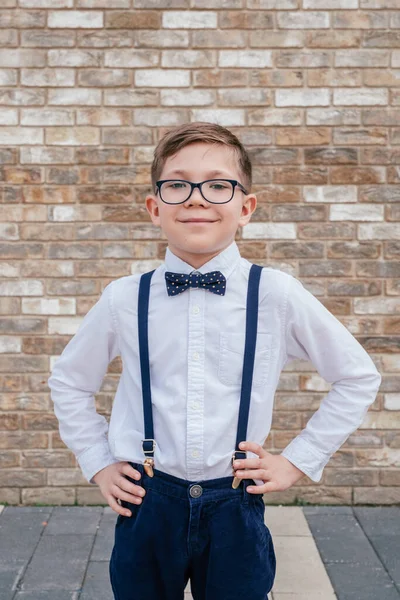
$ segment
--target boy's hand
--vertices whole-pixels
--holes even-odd
[[[118,462],[110,465],[102,469],[96,473],[93,479],[99,486],[102,494],[112,509],[119,514],[130,517],[132,512],[122,506],[116,501],[120,499],[131,503],[138,504],[142,502],[142,498],[146,492],[142,487],[134,484],[125,477],[126,475],[134,479],[139,480],[142,475],[127,462]]]
[[[290,487],[305,475],[305,474],[286,458],[280,455],[274,455],[268,452],[256,442],[243,442],[239,444],[240,450],[250,451],[258,455],[258,458],[249,458],[242,460],[234,460],[235,475],[239,478],[244,479],[258,479],[266,482],[262,485],[250,486],[246,488],[249,493],[262,493],[274,491],[284,491]]]

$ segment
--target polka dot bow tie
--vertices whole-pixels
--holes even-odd
[[[195,288],[203,288],[208,290],[213,293],[224,296],[226,288],[226,277],[219,271],[214,271],[203,274],[199,273],[187,274],[180,274],[166,271],[165,275],[167,290],[169,296],[177,295],[190,287]]]

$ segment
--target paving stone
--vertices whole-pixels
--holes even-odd
[[[371,536],[369,539],[373,547],[392,579],[400,590],[400,537],[391,535],[380,535],[378,536]]]
[[[97,532],[93,549],[90,560],[93,561],[109,561],[114,543],[115,531],[115,523],[116,519],[111,518],[108,516],[103,515],[99,526]]]
[[[400,600],[400,595],[393,583],[383,567],[372,567],[368,565],[353,563],[338,564],[327,563],[326,568],[336,593],[338,600]]]
[[[28,507],[6,507],[0,517],[0,565],[15,565],[20,566],[26,564],[33,552],[47,523],[52,509],[35,507],[37,510],[23,510]]]
[[[355,514],[367,536],[381,535],[400,536],[400,506],[398,507],[370,507],[366,508],[362,507],[356,507],[353,509]]]
[[[59,590],[55,590],[47,591],[42,590],[38,591],[21,591],[17,593],[13,600],[78,600],[79,596],[79,591],[72,592],[72,591]]]
[[[21,590],[25,591],[32,590],[51,590],[55,589],[76,591],[81,587],[87,564],[94,540],[94,535],[89,535],[65,534],[61,535],[47,535],[42,537],[34,553],[23,580]]]
[[[45,535],[68,534],[95,534],[100,521],[103,509],[100,507],[84,507],[74,506],[70,507],[60,506],[54,508],[52,515],[46,528]]]
[[[352,508],[348,506],[344,506],[338,505],[340,506],[306,506],[302,507],[303,512],[305,515],[324,514],[347,514],[352,515]]]
[[[24,568],[24,565],[10,564],[0,564],[0,596],[1,600],[12,600],[15,593],[16,587]]]
[[[113,595],[109,575],[109,567],[108,562],[104,562],[90,561],[85,578],[81,595],[79,600],[113,600]]]

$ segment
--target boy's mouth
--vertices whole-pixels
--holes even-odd
[[[199,218],[193,218],[191,219],[183,220],[180,222],[187,223],[213,223],[217,221],[215,220],[211,220]]]

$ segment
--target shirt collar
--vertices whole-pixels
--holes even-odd
[[[209,261],[202,266],[196,269],[191,265],[187,263],[173,253],[167,245],[164,263],[166,270],[179,273],[189,274],[193,271],[197,271],[203,274],[210,271],[220,270],[227,279],[237,265],[241,257],[238,247],[234,240],[230,245]]]

